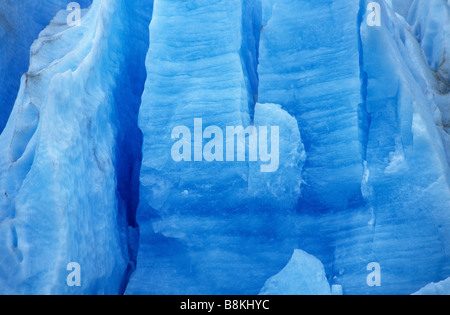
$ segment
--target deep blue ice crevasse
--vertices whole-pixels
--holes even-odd
[[[133,244],[129,244],[129,239],[136,239],[127,227],[134,226],[133,211],[136,195],[132,190],[137,181],[139,162],[139,136],[136,124],[140,92],[145,75],[143,71],[143,57],[134,55],[145,49],[147,38],[145,32],[151,13],[151,6],[142,2],[95,0],[89,10],[83,15],[81,27],[69,27],[66,22],[68,11],[61,11],[32,46],[29,71],[22,77],[20,90],[10,119],[0,139],[0,146],[7,149],[0,152],[0,255],[4,261],[0,269],[0,288],[3,293],[48,294],[62,294],[119,293],[124,291],[128,275],[133,266]],[[81,267],[81,287],[69,287],[66,282],[67,266],[71,262],[77,262]],[[136,46],[127,45],[131,33]],[[129,155],[118,154],[130,148]],[[133,137],[128,147],[126,137]],[[124,108],[124,103],[128,105],[135,108]],[[129,57],[137,57],[130,63]]]

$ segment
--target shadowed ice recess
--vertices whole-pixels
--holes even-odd
[[[449,293],[450,258],[450,1],[446,0],[189,0],[103,0],[81,1],[81,26],[68,26],[67,0],[41,2],[4,0],[0,7],[0,294],[417,294]],[[217,131],[234,125],[260,132],[265,127],[279,130],[279,151],[276,172],[260,172],[266,161],[250,158],[252,134],[248,134],[244,161],[197,160],[195,153],[211,140],[202,132],[214,125],[214,139],[227,148],[227,140],[217,138]],[[192,159],[177,162],[171,154],[174,143],[173,130],[182,125],[192,131],[192,139],[182,148],[192,147]],[[81,286],[68,286],[68,265],[74,261],[81,267]],[[373,263],[380,267],[380,282],[371,287],[369,277]],[[194,129],[201,118],[200,140]]]

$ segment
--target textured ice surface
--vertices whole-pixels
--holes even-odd
[[[418,82],[431,107],[435,121],[447,151],[447,158],[450,162],[450,138],[448,134],[450,131],[450,108],[449,110],[450,87],[450,7],[448,3],[443,0],[429,1],[421,1],[417,0],[413,2],[406,19],[405,28],[410,29],[415,40],[410,38],[409,34],[407,34],[405,46],[411,55],[409,66],[410,70],[415,78]],[[419,43],[421,50],[415,47],[411,50],[410,46],[415,46]]]
[[[450,53],[449,49],[450,45],[450,9],[448,1],[442,0],[427,1],[425,0],[415,0],[412,5],[408,13],[407,20],[411,27],[411,32],[417,39],[420,44],[428,63],[432,70],[436,71],[438,76],[450,84]]]
[[[318,2],[304,1],[272,1],[263,6],[263,26],[261,34],[259,65],[259,102],[277,103],[297,120],[304,144],[307,158],[304,167],[304,184],[302,188],[302,196],[296,208],[297,215],[292,219],[294,226],[292,232],[297,240],[298,246],[315,256],[324,263],[327,274],[335,276],[336,284],[347,284],[340,281],[339,274],[341,270],[335,268],[333,262],[335,258],[336,248],[340,238],[347,239],[346,231],[354,225],[361,229],[366,228],[371,215],[366,209],[361,190],[361,183],[363,176],[364,145],[364,122],[361,118],[361,110],[364,100],[361,86],[359,34],[358,15],[360,8],[359,3],[353,2],[323,1]],[[358,261],[356,252],[351,254],[351,261]],[[364,289],[365,278],[362,278],[360,289]],[[351,239],[353,243],[359,240]]]
[[[292,250],[282,236],[286,231],[284,222],[289,205],[295,205],[300,195],[301,175],[304,153],[296,120],[274,104],[255,104],[257,79],[256,72],[257,42],[254,35],[259,31],[261,10],[259,1],[234,0],[230,2],[220,1],[160,1],[156,3],[150,30],[150,47],[147,58],[148,77],[142,100],[139,123],[144,135],[140,204],[137,217],[141,234],[137,270],[133,275],[127,290],[127,294],[144,293],[218,293],[258,292],[262,283],[280,267]],[[176,162],[171,158],[172,130],[178,126],[186,126],[194,133],[194,118],[202,118],[203,130],[209,126],[217,126],[225,133],[227,126],[260,127],[280,126],[280,163],[277,173],[261,173],[261,162],[249,162],[249,158],[241,162]],[[279,211],[271,211],[274,204]]]
[[[349,203],[361,202],[360,186],[362,169],[361,145],[359,139],[358,108],[362,102],[359,61],[356,17],[359,9],[357,2],[320,1],[267,1],[263,14],[263,25],[261,36],[259,66],[259,102],[279,104],[297,119],[308,156],[305,167],[305,184],[303,191],[302,207],[323,211],[330,209],[345,209]]]
[[[44,1],[26,0],[2,0],[0,3],[0,134],[4,128],[8,119],[18,93],[21,77],[27,70],[29,65],[30,47],[34,40],[37,39],[39,32],[44,29],[59,10],[65,10],[69,2],[66,0],[48,0]],[[77,2],[84,8],[91,4],[93,0],[81,0]]]
[[[447,136],[437,118],[441,116],[437,105],[442,98],[442,108],[448,108],[449,99],[448,92],[440,90],[421,54],[421,49],[406,23],[382,3],[382,26],[370,28],[366,22],[368,1],[353,3],[290,1],[275,1],[273,6],[267,5],[263,15],[263,27],[261,36],[259,102],[276,102],[297,118],[307,154],[302,200],[299,205],[302,211],[316,213],[321,210],[332,213],[325,216],[314,215],[318,228],[314,247],[310,238],[300,241],[300,247],[306,249],[324,262],[327,272],[335,277],[336,283],[342,284],[345,293],[408,293],[426,283],[426,278],[442,279],[448,273],[449,209],[448,165],[443,144]],[[374,260],[383,266],[384,284],[379,288],[370,288],[365,284],[366,265]],[[297,223],[300,235],[310,226],[300,216]],[[316,246],[327,242],[333,244],[332,248]],[[358,25],[351,18],[357,17]]]
[[[393,9],[399,14],[404,17],[407,17],[410,10],[412,3],[416,0],[387,0],[386,3],[391,4]]]
[[[260,293],[263,295],[330,295],[331,293],[324,268],[321,262],[313,256],[301,250],[295,250],[291,259],[284,269],[274,276],[267,280]]]
[[[17,95],[15,106],[0,140],[0,293],[122,293],[127,285],[126,294],[256,294],[262,290],[278,294],[318,289],[311,279],[322,285],[318,292],[337,294],[410,294],[450,276],[450,169],[449,0],[379,0],[381,26],[368,26],[368,0],[352,1],[330,0],[154,0],[114,0],[95,0],[78,27],[70,28],[65,23],[67,12],[60,12],[30,48],[32,42],[62,4],[7,0],[0,3],[0,68],[1,128]],[[214,140],[226,147],[225,133],[228,127],[249,128],[244,161],[206,161],[200,151]],[[259,151],[256,161],[251,160],[250,143],[266,126],[272,135],[274,125],[279,128],[279,156],[274,173],[260,171],[268,165]],[[190,131],[190,161],[176,162],[172,157],[174,127]],[[82,288],[68,288],[65,281],[69,262],[79,262],[82,269]],[[368,264],[380,263],[381,287],[367,286]],[[27,55],[32,56],[18,92],[18,80],[28,65]],[[25,11],[31,19],[19,19]]]
[[[419,290],[418,292],[414,293],[414,295],[450,295],[450,278],[447,278],[447,279],[438,283],[432,283]]]
[[[124,286],[133,258],[129,251],[128,224],[125,203],[132,203],[131,192],[122,189],[117,185],[118,178],[125,182],[122,172],[132,173],[133,168],[126,170],[123,164],[132,163],[133,150],[127,159],[123,153],[116,154],[116,149],[127,150],[120,140],[123,124],[129,124],[134,111],[136,125],[136,110],[133,105],[139,104],[139,87],[129,84],[142,75],[144,58],[134,60],[128,63],[127,58],[138,58],[124,43],[130,39],[129,16],[141,20],[146,7],[139,2],[109,1],[96,0],[83,18],[81,27],[69,27],[66,22],[67,12],[61,11],[32,46],[29,71],[22,77],[20,90],[8,124],[0,138],[0,210],[0,292],[27,294],[71,293],[75,294],[104,293],[120,293]],[[75,262],[81,265],[81,288],[66,285],[67,264]],[[138,43],[141,39],[138,34],[144,34],[143,46],[148,37],[145,32],[149,19],[145,23],[133,23],[135,34],[131,36]],[[126,112],[121,113],[125,98]]]
[[[449,168],[439,131],[443,126],[436,128],[433,114],[432,99],[428,99],[421,84],[425,81],[419,71],[415,72],[419,63],[414,60],[420,53],[420,48],[409,32],[407,28],[388,7],[382,5],[382,27],[369,27],[365,21],[367,14],[363,15],[363,22],[361,28],[363,84],[365,98],[364,105],[365,116],[369,124],[365,149],[366,169],[362,187],[367,209],[373,210],[373,220],[369,221],[371,241],[364,246],[367,259],[380,263],[383,269],[383,283],[381,288],[375,288],[371,292],[396,293],[408,293],[416,287],[423,286],[429,278],[442,279],[448,274],[450,233],[449,226],[450,212]],[[358,246],[343,248],[339,244],[334,265],[338,268],[350,258],[356,263],[355,257],[359,251]],[[349,284],[343,287],[348,290],[357,282],[350,280],[352,276],[343,275],[343,279],[348,278]],[[354,241],[364,237],[364,233],[354,231]],[[347,254],[353,251],[355,256]],[[347,271],[353,268],[347,265]]]
[[[238,1],[226,18],[221,15],[224,10],[221,2],[184,4],[159,1],[151,27],[151,42],[147,62],[148,76],[140,117],[140,125],[144,133],[143,166],[141,173],[141,204],[138,212],[141,234],[138,268],[126,293],[255,293],[256,286],[295,248],[303,248],[323,262],[327,276],[345,293],[411,293],[429,282],[445,278],[449,272],[449,219],[450,199],[446,151],[448,138],[445,128],[445,112],[448,108],[448,85],[437,76],[410,24],[382,1],[382,25],[371,29],[366,22],[368,2],[308,1],[273,1],[261,2],[261,17],[257,4],[249,11]],[[286,171],[295,176],[285,178],[282,167],[279,174],[257,174],[255,165],[250,164],[249,191],[265,193],[262,200],[247,199],[246,165],[178,164],[170,160],[170,131],[179,124],[193,128],[194,117],[202,117],[205,125],[247,124],[274,115],[258,114],[258,104],[252,112],[254,89],[251,80],[255,57],[259,59],[257,100],[261,104],[276,104],[281,118],[286,116],[287,132],[296,136],[296,122],[306,154],[292,155],[292,162],[303,167],[303,174]],[[382,287],[369,287],[366,282],[367,264],[377,261],[382,266],[383,283]],[[242,23],[242,12],[253,14],[253,26],[261,24],[259,50],[250,50],[254,43],[247,38],[256,30]],[[223,42],[210,35],[226,26],[226,30],[237,29],[239,37],[222,30]],[[410,11],[409,5],[393,7],[406,16]],[[299,153],[296,139],[286,150]],[[280,199],[278,206],[269,200],[273,195]],[[437,27],[434,31],[441,37],[444,28]],[[209,27],[190,28],[200,23]],[[298,180],[303,182],[299,191]]]

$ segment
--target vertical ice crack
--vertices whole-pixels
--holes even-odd
[[[360,8],[358,14],[357,22],[359,61],[360,74],[361,86],[361,96],[362,102],[359,106],[358,114],[361,150],[362,162],[366,161],[367,157],[367,146],[368,142],[369,132],[371,121],[371,117],[367,110],[368,84],[368,76],[365,71],[364,62],[364,50],[362,38],[361,29],[365,14],[366,10],[366,0],[360,0]]]

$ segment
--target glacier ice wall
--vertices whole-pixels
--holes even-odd
[[[133,264],[135,244],[128,244],[133,238],[133,224],[127,217],[133,206],[132,186],[136,184],[139,160],[138,149],[137,109],[145,78],[144,53],[124,44],[131,38],[145,47],[148,40],[147,26],[151,15],[151,6],[143,1],[110,1],[96,0],[83,18],[80,27],[69,27],[66,22],[67,11],[60,11],[53,21],[40,35],[31,48],[31,60],[28,72],[22,77],[20,90],[10,119],[1,137],[0,170],[1,209],[0,224],[0,254],[2,261],[0,268],[0,292],[27,294],[86,294],[97,293],[116,294],[123,291]],[[81,265],[82,287],[69,287],[66,283],[67,267],[72,261]],[[124,152],[128,145],[122,140],[124,136],[133,137],[132,151]],[[126,189],[118,181],[129,181]],[[139,79],[143,85],[139,92]],[[124,173],[131,173],[127,178]]]
[[[6,124],[11,111],[19,89],[21,75],[26,72],[29,65],[29,59],[30,47],[34,40],[37,39],[39,32],[44,29],[59,10],[65,9],[69,2],[66,0],[48,0],[44,1],[24,0],[3,0],[0,4],[0,112],[0,133],[2,132]],[[83,9],[92,3],[92,0],[82,0],[78,2]]]
[[[144,135],[140,201],[137,219],[140,226],[140,245],[137,268],[127,289],[127,294],[154,293],[224,293],[247,292],[249,286],[257,294],[263,281],[281,267],[292,252],[288,240],[283,241],[284,228],[289,222],[283,223],[287,213],[286,205],[294,205],[300,196],[301,174],[304,152],[296,120],[275,104],[256,104],[258,79],[256,71],[261,12],[260,1],[171,1],[155,1],[154,15],[150,27],[150,46],[147,58],[148,77],[142,100],[139,123]],[[280,157],[279,173],[261,175],[260,163],[245,161],[236,162],[214,161],[195,161],[195,143],[187,161],[176,162],[171,156],[172,131],[181,125],[190,129],[193,136],[196,128],[202,133],[210,126],[216,126],[225,133],[227,127],[280,127]],[[273,249],[286,255],[269,255]],[[195,118],[201,119],[201,126],[195,126]],[[200,150],[207,141],[200,139]],[[219,142],[226,148],[225,138]],[[277,211],[271,211],[275,204]]]
[[[303,188],[303,196],[300,207],[305,209],[312,208],[316,211],[326,211],[330,209],[345,209],[348,205],[361,203],[362,198],[360,188],[362,168],[362,162],[358,115],[359,108],[363,101],[360,91],[360,73],[356,18],[359,8],[356,2],[323,1],[317,2],[292,0],[294,1],[267,1],[263,13],[258,74],[260,79],[258,96],[260,102],[281,104],[283,108],[297,119],[308,157],[306,161],[304,174],[306,184]]]
[[[84,10],[81,27],[67,27],[65,10],[61,11],[30,45],[62,4],[55,0],[44,6],[35,1],[7,2],[0,3],[0,73],[3,84],[0,88],[0,131],[17,97],[0,143],[0,293],[255,294],[261,291],[283,294],[311,289],[309,275],[319,272],[322,292],[330,293],[330,286],[346,294],[410,294],[429,284],[450,277],[450,226],[449,45],[450,9],[448,0],[380,0],[380,26],[367,23],[374,13],[367,9],[370,1],[308,0],[154,0],[94,0],[90,9]],[[267,128],[269,137],[279,132],[279,154],[275,172],[262,172],[268,162],[252,158],[251,142]],[[225,161],[227,126],[245,128],[243,161]],[[82,287],[66,286],[67,263],[78,262],[82,269]],[[381,287],[371,287],[366,283],[369,262],[381,265]],[[20,20],[21,12],[34,13],[32,20]],[[174,160],[173,153],[183,154],[185,161]],[[182,152],[174,150],[174,142],[181,143]]]
[[[268,128],[275,126],[279,126],[279,134],[283,136],[279,140],[280,155],[277,172],[271,172],[261,173],[261,170],[267,163],[260,161],[249,164],[248,191],[249,196],[254,198],[251,202],[257,204],[261,208],[267,207],[276,211],[279,209],[291,209],[296,205],[297,201],[301,196],[301,187],[303,180],[302,167],[299,167],[305,163],[306,155],[298,126],[297,120],[291,116],[277,104],[261,104],[257,103],[255,108],[254,123],[255,126],[264,126]]]

